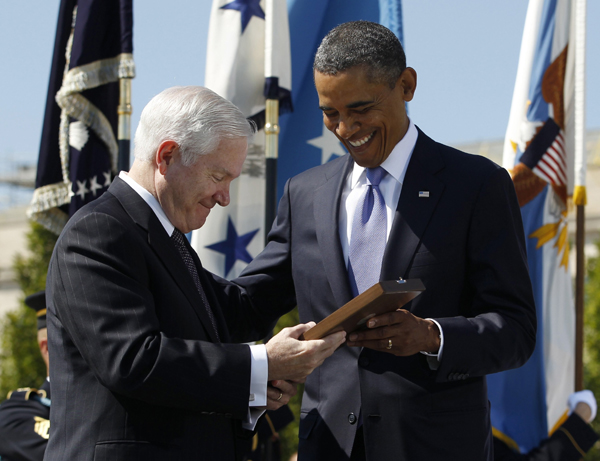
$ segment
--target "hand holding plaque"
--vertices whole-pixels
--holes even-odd
[[[331,314],[301,336],[300,339],[320,339],[336,331],[344,330],[349,333],[366,328],[367,321],[374,316],[399,309],[426,289],[420,279],[409,279],[407,280],[391,280],[377,283]]]

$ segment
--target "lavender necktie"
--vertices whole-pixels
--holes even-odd
[[[363,292],[379,281],[384,250],[386,245],[387,233],[387,213],[384,199],[379,188],[380,181],[388,173],[381,167],[367,169],[367,186],[363,199],[358,204],[354,214],[349,252],[349,259],[348,268],[350,282],[354,297]]]
[[[190,273],[193,279],[197,289],[200,295],[211,322],[217,338],[220,342],[220,339],[214,315],[207,298],[204,290],[200,281],[196,266],[192,256],[186,244],[187,239],[182,232],[175,228],[171,237],[181,256],[187,269]]]

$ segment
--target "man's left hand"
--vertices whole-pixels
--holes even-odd
[[[297,393],[297,384],[291,381],[279,380],[274,380],[267,386],[267,410],[276,410],[288,403],[291,398]]]
[[[439,330],[435,322],[417,317],[403,309],[373,317],[367,323],[368,330],[351,333],[347,342],[347,346],[364,347],[401,356],[409,356],[424,351],[436,354],[440,348]]]

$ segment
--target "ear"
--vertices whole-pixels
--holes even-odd
[[[168,167],[174,159],[175,155],[179,152],[179,148],[178,144],[174,141],[170,140],[166,140],[161,143],[158,148],[156,152],[156,161],[157,167],[159,171],[163,176],[166,174]]]
[[[47,337],[45,337],[38,340],[38,343],[41,355],[46,365],[47,369],[47,373],[49,374],[49,361],[48,342]]]
[[[417,76],[416,72],[413,68],[407,67],[402,73],[398,80],[397,84],[402,88],[403,94],[403,98],[407,103],[413,99],[417,84]]]
[[[46,338],[38,340],[38,343],[40,350],[44,356],[48,354],[48,342],[47,338]]]

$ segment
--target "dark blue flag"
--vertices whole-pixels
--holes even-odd
[[[119,78],[134,78],[132,29],[133,23],[132,0],[62,0],[60,7],[36,179],[37,186],[27,215],[58,234],[70,216],[80,207],[101,195],[107,188],[117,172],[118,147],[117,136],[119,93]]]

